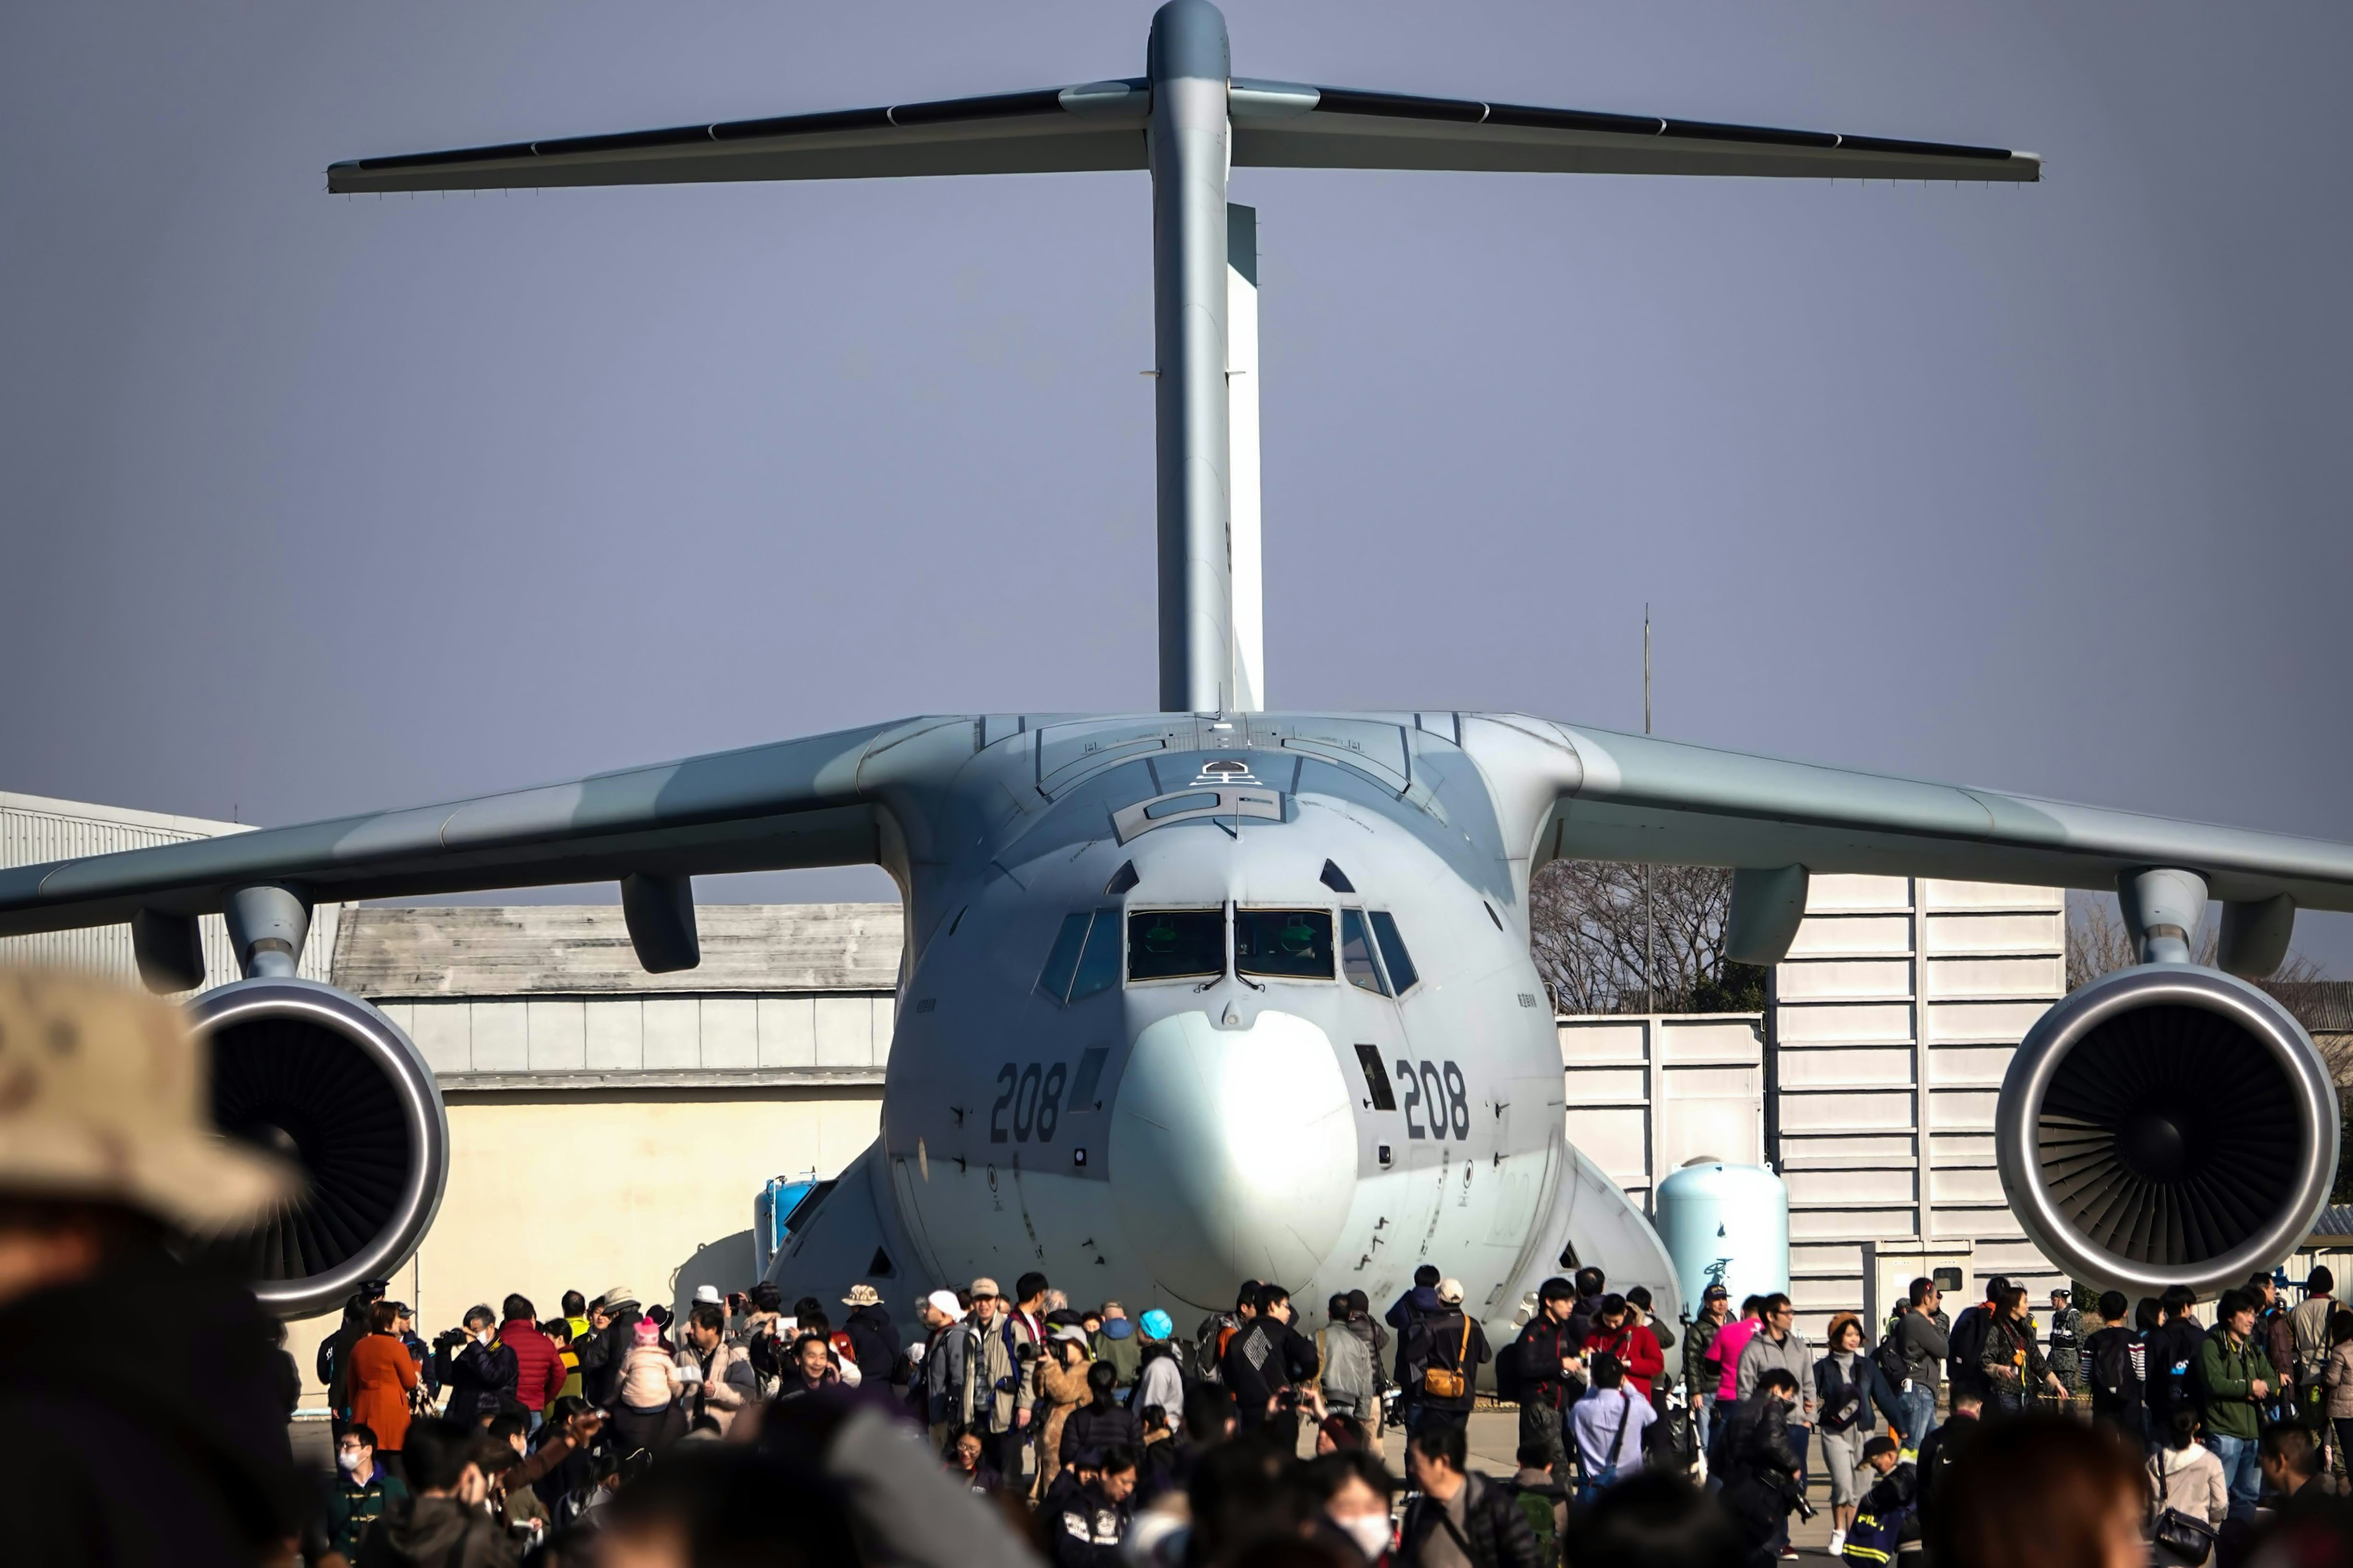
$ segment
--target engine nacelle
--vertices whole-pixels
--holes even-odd
[[[374,1005],[324,984],[290,976],[237,982],[200,995],[190,1005],[191,1021],[208,1039],[212,1061],[214,1116],[221,1131],[299,1163],[304,1190],[247,1231],[218,1241],[219,1256],[245,1271],[262,1304],[288,1317],[337,1307],[364,1279],[388,1278],[419,1246],[437,1212],[446,1184],[448,1141],[445,1109],[432,1071],[404,1033]]]
[[[2103,975],[2059,1002],[2030,1031],[2009,1068],[1997,1110],[1997,1157],[2008,1201],[2039,1249],[2070,1276],[2139,1296],[2183,1284],[2205,1296],[2276,1264],[2302,1244],[2330,1190],[2338,1159],[2339,1106],[2332,1079],[2305,1029],[2275,999],[2251,984],[2211,969],[2179,964],[2146,964]]]

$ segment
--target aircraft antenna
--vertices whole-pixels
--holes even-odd
[[[1647,861],[1640,868],[1644,915],[1646,1014],[1655,1015],[1655,927],[1651,884],[1651,868]],[[1642,701],[1645,736],[1651,734],[1651,633],[1650,605],[1645,602],[1642,643]]]

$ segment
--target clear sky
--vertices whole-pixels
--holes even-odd
[[[444,798],[922,711],[1135,709],[1155,695],[1148,187],[1141,174],[347,199],[323,194],[324,164],[347,156],[1047,86],[1142,71],[1147,5],[321,5],[27,6],[0,31],[0,787],[269,824]],[[1659,732],[1682,739],[2339,838],[2353,838],[2344,464],[2353,353],[2342,81],[2353,11],[2323,5],[1230,3],[1238,73],[1343,85],[2028,147],[2050,160],[2037,189],[1242,170],[1232,195],[1261,208],[1269,689],[1274,707],[1515,708],[1603,726],[1639,727],[1641,606],[1654,606]],[[745,884],[737,896],[871,896],[879,873],[827,873]],[[2353,920],[2307,916],[2298,943],[2341,972],[2353,963]]]

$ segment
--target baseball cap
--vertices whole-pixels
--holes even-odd
[[[942,1289],[932,1292],[927,1298],[927,1304],[935,1310],[952,1318],[962,1315],[963,1309],[955,1294],[950,1290]]]
[[[1900,1447],[1894,1439],[1883,1434],[1875,1436],[1867,1441],[1862,1449],[1862,1458],[1866,1460],[1883,1454],[1893,1454],[1900,1452]]]
[[[1440,1302],[1451,1305],[1460,1305],[1464,1298],[1464,1289],[1459,1279],[1446,1278],[1441,1280],[1436,1289]]]
[[[995,1298],[1001,1294],[997,1281],[990,1277],[977,1277],[971,1281],[969,1292],[974,1299]]]
[[[1703,1300],[1728,1300],[1729,1294],[1727,1288],[1721,1284],[1711,1284],[1703,1291]]]

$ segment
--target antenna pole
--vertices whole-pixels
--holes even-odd
[[[1647,862],[1641,868],[1645,932],[1646,1013],[1656,1015],[1655,923],[1651,885],[1651,868]],[[1651,734],[1651,635],[1650,607],[1646,601],[1644,608],[1642,670],[1644,735]]]
[[[1152,106],[1147,135],[1154,208],[1160,708],[1166,711],[1212,712],[1230,707],[1234,657],[1229,491],[1230,466],[1228,367],[1229,261],[1228,207],[1229,47],[1222,15],[1206,0],[1173,0],[1155,14],[1148,50]]]

